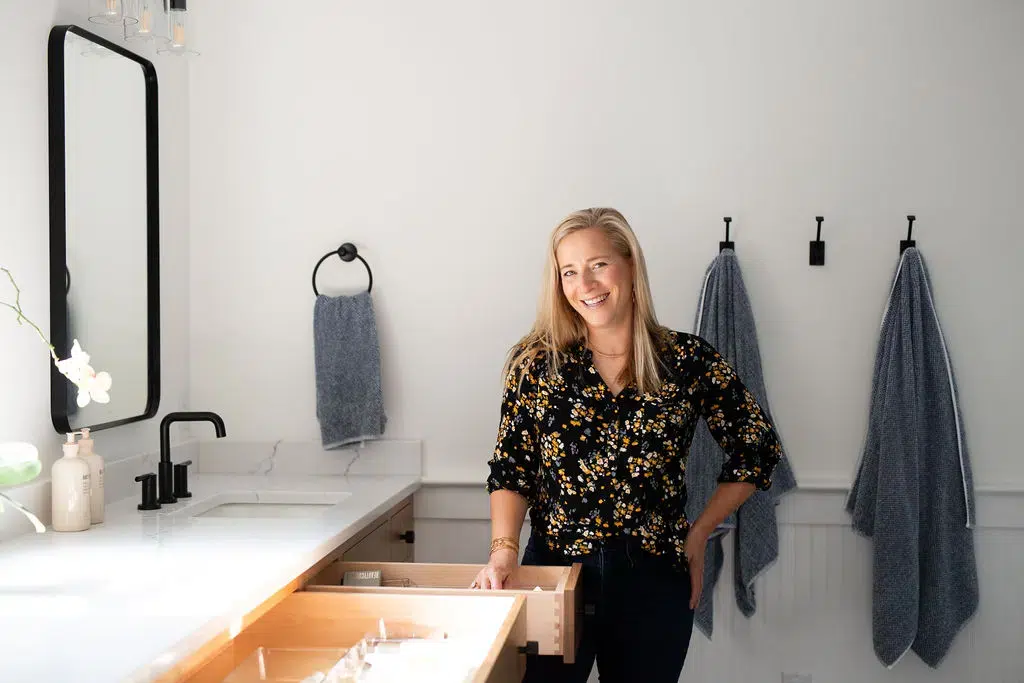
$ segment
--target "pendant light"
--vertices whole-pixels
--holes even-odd
[[[166,30],[167,18],[163,0],[123,0],[125,22],[125,40],[148,42],[162,40],[167,40]]]
[[[188,25],[188,16],[186,0],[167,0],[168,5],[167,20],[168,31],[167,36],[167,42],[157,48],[157,52],[161,54],[167,54],[183,56],[198,55],[198,51],[193,48],[190,43],[192,39],[191,32]]]
[[[115,25],[119,25],[124,21],[130,21],[124,16],[122,0],[89,0],[89,21],[95,23]]]

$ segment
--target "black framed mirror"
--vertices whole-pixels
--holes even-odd
[[[69,358],[75,339],[90,357],[90,366],[113,377],[108,402],[79,405],[77,388],[51,365],[51,420],[56,431],[63,433],[87,427],[99,430],[154,417],[160,400],[159,219],[158,103],[156,70],[150,61],[75,25],[53,26],[48,43],[50,239],[50,337],[59,358]]]

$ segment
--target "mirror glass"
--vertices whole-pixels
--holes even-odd
[[[55,430],[63,432],[89,427],[96,430],[150,417],[156,413],[158,397],[158,206],[157,201],[156,74],[150,62],[77,26],[55,27],[50,36],[49,65],[50,92],[51,272],[51,340],[60,358],[68,358],[75,340],[90,357],[89,365],[112,376],[108,403],[93,400],[80,407],[77,388],[54,369],[51,380],[51,411]]]

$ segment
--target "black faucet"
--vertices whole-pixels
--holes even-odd
[[[160,460],[158,467],[159,504],[166,504],[175,503],[179,497],[190,496],[187,489],[184,469],[190,462],[179,465],[182,469],[179,478],[179,485],[175,488],[173,482],[174,466],[170,458],[170,427],[173,422],[194,421],[208,421],[213,422],[218,439],[227,435],[223,419],[214,412],[205,411],[195,412],[170,412],[162,420],[160,426]]]

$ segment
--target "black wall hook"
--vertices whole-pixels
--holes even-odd
[[[727,249],[731,249],[735,250],[734,242],[729,240],[730,225],[732,218],[730,217],[724,217],[723,219],[726,225],[726,235],[725,241],[720,241],[720,252]]]
[[[916,246],[916,241],[912,239],[913,224],[917,217],[913,215],[907,215],[908,223],[908,227],[907,240],[900,240],[900,254],[902,255],[907,248]]]
[[[333,255],[337,255],[342,261],[349,262],[357,258],[362,262],[368,274],[369,282],[367,292],[372,290],[373,279],[372,272],[364,258],[359,255],[355,246],[350,243],[343,243],[337,250],[331,251],[321,257],[314,268],[312,276],[312,284],[315,295],[320,295],[316,285],[316,277],[317,271],[324,260]]]
[[[816,240],[810,241],[809,260],[811,266],[823,266],[825,262],[825,243],[821,239],[821,226],[824,219],[822,216],[816,216],[817,226]]]

